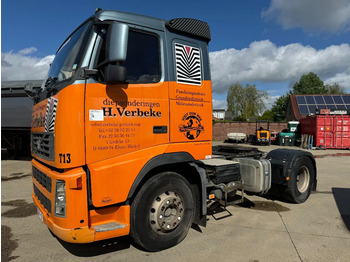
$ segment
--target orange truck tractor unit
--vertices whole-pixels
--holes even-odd
[[[207,209],[218,204],[225,206],[232,202],[230,198],[237,192],[241,202],[244,191],[267,193],[273,183],[277,185],[286,200],[298,203],[304,202],[316,187],[316,172],[315,161],[312,155],[304,151],[282,150],[272,151],[263,159],[261,153],[252,149],[251,153],[232,151],[229,146],[212,148],[212,99],[208,47],[210,32],[207,23],[193,19],[182,18],[167,21],[150,17],[122,12],[97,9],[94,15],[81,24],[60,46],[40,90],[34,90],[29,83],[25,89],[34,101],[31,132],[33,199],[39,217],[59,239],[73,243],[87,243],[129,234],[136,244],[147,250],[154,251],[165,249],[175,245],[184,239],[192,223],[206,226]]]

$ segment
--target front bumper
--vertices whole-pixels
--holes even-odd
[[[33,186],[33,192],[32,196],[34,204],[42,215],[41,219],[57,237],[67,242],[76,243],[87,243],[95,241],[95,230],[89,228],[87,191],[86,174],[82,168],[76,168],[60,173],[45,166],[34,159],[32,160]],[[64,180],[66,183],[66,217],[56,217],[54,213],[55,207],[55,180]],[[82,183],[76,183],[79,179]]]
[[[50,229],[56,236],[64,241],[72,243],[87,243],[94,242],[95,240],[95,231],[90,229],[88,226],[73,229],[69,229],[61,227],[54,223],[54,220],[49,216],[45,213],[43,213],[43,210],[41,204],[33,194],[33,198],[34,204],[40,211],[43,216],[41,217],[43,223],[47,225]]]

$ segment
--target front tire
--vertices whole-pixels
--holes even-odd
[[[306,201],[311,194],[312,188],[315,178],[315,172],[314,167],[309,157],[301,157],[297,159],[297,160],[292,169],[288,183],[287,187],[281,188],[281,194],[284,199],[290,202],[295,203],[302,203]]]
[[[187,180],[177,173],[171,172],[163,172],[152,177],[145,183],[137,194],[131,206],[131,229],[130,236],[136,244],[148,251],[158,251],[166,249],[176,245],[182,241],[186,236],[194,218],[194,200],[190,185]]]

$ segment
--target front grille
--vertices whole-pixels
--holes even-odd
[[[52,133],[31,133],[31,138],[32,152],[36,155],[42,158],[47,160],[54,161],[55,157],[54,152],[55,152],[54,147],[54,134]]]
[[[35,196],[37,197],[40,202],[49,213],[51,213],[51,201],[41,193],[39,189],[33,184],[34,192]]]
[[[51,193],[52,185],[52,181],[50,177],[49,177],[45,174],[33,166],[33,177],[45,188]]]

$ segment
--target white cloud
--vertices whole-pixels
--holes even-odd
[[[350,82],[345,80],[350,76],[350,48],[349,44],[334,45],[321,50],[317,50],[309,46],[304,46],[300,44],[296,43],[278,47],[268,40],[251,43],[249,47],[241,50],[231,49],[227,49],[210,53],[211,73],[212,77],[213,89],[214,93],[225,93],[230,85],[236,82],[260,82],[269,83],[297,81],[304,74],[311,72],[315,72],[322,80],[327,81],[327,79],[341,80],[341,85],[346,88],[350,88]]]
[[[230,85],[236,82],[247,82],[251,83],[258,82],[267,83],[292,82],[298,81],[301,75],[314,72],[327,83],[337,83],[344,87],[350,92],[350,44],[334,45],[321,50],[317,50],[309,46],[304,46],[297,43],[279,47],[268,40],[251,43],[249,47],[239,50],[233,49],[227,49],[210,53],[211,71],[214,95],[216,95],[213,100],[213,107],[218,109],[227,108],[227,104],[225,100],[221,100],[222,94],[226,93]],[[11,80],[29,80],[44,79],[44,78],[55,55],[51,55],[41,58],[33,55],[38,50],[33,47],[14,52],[1,53],[1,65],[2,80],[6,81]],[[268,109],[278,97],[270,93],[270,100],[266,103]]]
[[[262,17],[267,20],[275,20],[286,29],[300,27],[309,32],[314,31],[322,31],[335,33],[336,32],[348,31],[350,28],[350,0],[294,0],[290,1],[280,0],[272,0],[270,7],[262,12]]]
[[[34,53],[38,51],[37,48],[33,47],[29,47],[31,48],[26,48],[19,51],[18,53],[22,55],[28,55]]]
[[[43,58],[36,57],[32,55],[38,50],[34,47],[30,47],[21,50],[17,52],[13,52],[1,53],[1,77],[3,81],[18,80],[37,80],[44,79],[48,71],[50,63],[51,63],[55,55],[50,55]]]
[[[222,100],[212,99],[213,107],[213,109],[227,109],[227,102],[226,100]]]
[[[339,73],[334,76],[327,79],[326,79],[325,83],[328,84],[338,83],[339,85],[348,89],[348,92],[350,92],[350,66],[347,72]]]

